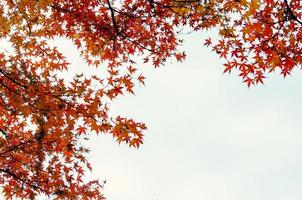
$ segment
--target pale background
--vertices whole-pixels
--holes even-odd
[[[107,180],[104,191],[106,197],[110,200],[302,200],[302,105],[301,98],[302,72],[297,70],[289,77],[284,80],[277,72],[267,79],[264,86],[260,85],[248,89],[235,72],[230,75],[222,73],[223,69],[222,62],[217,55],[202,45],[201,33],[196,33],[182,36],[186,39],[184,47],[188,56],[184,63],[168,62],[165,67],[154,69],[150,67],[144,67],[143,71],[147,78],[146,87],[141,86],[136,89],[136,96],[127,95],[121,98],[112,106],[112,113],[132,117],[139,121],[143,121],[148,125],[148,129],[145,133],[144,145],[138,150],[129,148],[125,145],[117,145],[109,134],[93,138],[90,143],[92,151],[90,157],[94,170],[91,174],[101,180]]]

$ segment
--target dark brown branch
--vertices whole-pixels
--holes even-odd
[[[288,2],[288,0],[284,0],[287,10],[288,13],[289,11],[290,19],[292,19],[296,21],[301,25],[302,25],[302,21],[297,18],[297,17],[293,12]]]
[[[41,191],[46,192],[45,190],[37,185],[31,183],[31,181],[24,179],[20,177],[14,173],[12,172],[8,169],[0,169],[0,172],[6,173],[8,175],[21,182],[36,190],[37,189],[39,189]]]
[[[23,142],[22,142],[19,144],[10,148],[5,151],[0,153],[0,156],[3,156],[5,154],[18,149],[20,147],[26,144],[31,143],[30,139],[29,141]]]
[[[72,13],[72,11],[64,8],[62,8],[56,4],[52,4],[54,5],[50,5],[50,7],[58,11],[65,13],[70,13],[68,14]]]
[[[0,132],[4,135],[6,139],[9,139],[8,133],[2,129],[0,129]]]
[[[27,89],[28,87],[28,86],[21,84],[23,83],[18,82],[7,74],[4,70],[0,69],[0,73],[9,80],[18,85],[22,87]]]
[[[111,15],[113,25],[115,30],[118,35],[120,34],[119,29],[117,23],[115,19],[114,10],[111,5],[110,2],[110,0],[107,0],[107,4],[108,4]]]
[[[154,8],[154,0],[148,0],[150,4],[150,6],[153,10]]]

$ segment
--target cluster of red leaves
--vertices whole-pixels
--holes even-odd
[[[295,67],[301,67],[302,61],[302,2],[299,0],[285,1],[261,0],[256,0],[248,2],[244,0],[240,0],[235,2],[226,2],[227,9],[235,12],[237,14],[225,16],[226,19],[220,24],[221,28],[219,33],[221,37],[218,43],[212,44],[210,39],[204,44],[212,46],[213,51],[217,52],[219,55],[227,60],[224,72],[230,72],[234,69],[238,70],[244,82],[249,86],[253,84],[262,83],[268,74],[275,71],[279,72],[285,77],[290,74]]]
[[[145,62],[150,62],[156,67],[164,63],[167,58],[173,57],[178,61],[182,61],[186,54],[176,49],[182,41],[176,36],[183,27],[190,27],[194,30],[201,30],[216,27],[220,30],[221,39],[215,45],[209,38],[205,43],[227,60],[225,73],[237,68],[248,86],[254,83],[263,82],[264,73],[280,68],[283,75],[288,75],[295,66],[301,65],[301,40],[302,36],[301,23],[301,4],[299,0],[286,1],[260,0],[249,1],[243,0],[216,0],[212,1],[182,0],[126,0],[122,1],[98,0],[2,0],[0,4],[0,39],[9,41],[13,51],[0,51],[0,184],[7,199],[15,198],[34,199],[43,194],[56,199],[102,199],[101,186],[97,181],[85,182],[83,173],[92,167],[86,159],[87,148],[80,142],[92,133],[110,133],[119,143],[124,142],[131,146],[138,148],[143,141],[142,131],[146,128],[144,124],[119,116],[114,118],[110,116],[108,103],[124,93],[134,93],[133,86],[139,83],[144,84],[145,77],[137,72],[135,58],[140,55]],[[49,41],[58,37],[62,37],[73,42],[90,67],[106,67],[108,74],[105,78],[102,73],[89,77],[84,74],[77,75],[69,82],[59,77],[62,72],[70,69],[70,65],[57,48],[50,45]]]

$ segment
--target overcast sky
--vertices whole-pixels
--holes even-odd
[[[141,86],[136,88],[136,96],[128,95],[118,99],[111,107],[113,116],[119,114],[147,123],[148,129],[145,133],[144,145],[138,150],[129,148],[124,144],[119,145],[113,140],[111,135],[102,135],[98,137],[93,137],[89,144],[92,151],[89,157],[95,170],[89,175],[102,180],[107,180],[104,191],[106,197],[110,200],[302,200],[302,107],[301,96],[302,75],[301,71],[297,71],[285,80],[277,73],[266,80],[265,86],[259,85],[248,89],[235,74],[222,74],[223,69],[222,62],[214,53],[202,46],[201,33],[183,36],[186,40],[184,48],[187,52],[187,60],[182,63],[168,62],[165,67],[154,69],[149,66],[142,67],[142,71],[147,78],[145,87]],[[68,44],[59,43],[61,47],[70,57],[72,63],[77,65],[81,62]]]

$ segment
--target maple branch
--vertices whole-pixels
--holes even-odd
[[[8,90],[13,93],[21,97],[26,103],[33,108],[44,112],[50,112],[53,116],[54,114],[50,111],[52,110],[37,107],[36,105],[35,107],[36,102],[32,103],[30,99],[21,94],[15,90],[14,90],[7,86],[9,85],[4,84],[3,81],[0,81],[0,84]],[[16,81],[5,72],[4,71],[0,69],[0,73],[4,75],[4,77],[21,87],[28,89],[28,86]],[[3,104],[2,106],[6,108],[7,109],[6,105],[3,99],[0,97],[1,100]],[[10,109],[8,110],[12,111],[14,110]],[[18,103],[20,103],[19,101]]]
[[[29,87],[25,85],[23,85],[23,84],[18,82],[14,79],[9,76],[6,72],[3,71],[5,70],[0,69],[0,73],[4,75],[4,77],[5,77],[14,83],[22,87],[27,89]]]
[[[17,8],[17,9],[21,14],[22,18],[25,19],[28,30],[28,34],[31,36],[32,35],[32,31],[31,28],[32,30],[31,23],[29,21],[29,20],[26,15],[28,15],[22,11],[16,3],[12,0],[9,1]]]
[[[147,51],[154,53],[160,54],[160,51],[156,51],[160,49],[160,46],[157,46],[157,48],[152,49],[145,46],[141,44],[137,41],[133,40],[126,36],[122,35],[124,39],[125,39],[130,42],[133,43],[139,47]]]
[[[13,90],[3,83],[3,81],[0,81],[0,84],[11,92],[21,97],[24,101],[28,103],[28,105],[35,109],[46,112],[50,112],[53,116],[54,115],[51,110],[37,107],[35,104],[30,102],[30,99],[27,98],[23,95],[22,95],[15,90]],[[64,104],[65,104],[72,108],[77,109],[76,105],[71,102],[69,102],[66,100],[50,92],[50,95],[59,100]],[[27,89],[29,87],[20,83],[15,81],[14,79],[7,75],[4,71],[0,69],[0,73],[1,73],[9,80],[22,87]],[[93,116],[83,112],[78,112],[81,114],[87,117],[91,118],[96,121],[99,121]],[[44,136],[44,134],[39,134],[37,137],[38,140],[41,140]],[[2,155],[0,152],[0,156]],[[3,101],[2,97],[1,100]],[[4,153],[6,153],[5,151]]]
[[[22,142],[19,144],[10,148],[5,151],[0,153],[0,156],[3,156],[5,154],[15,150],[24,145],[32,142],[33,141],[29,140],[25,142]]]
[[[288,2],[288,0],[284,0],[287,10],[288,13],[289,11],[290,18],[288,19],[292,19],[296,21],[301,25],[302,25],[302,21],[297,18],[297,17],[293,12],[293,11],[290,6]]]
[[[268,43],[269,41],[273,40],[277,37],[278,37],[279,34],[281,30],[284,26],[285,25],[285,21],[281,21],[280,27],[276,33],[273,33],[275,34],[271,37],[263,41],[261,46],[264,46],[264,43]]]
[[[36,177],[39,177],[40,173],[41,170],[43,165],[43,160],[44,162],[45,158],[43,154],[43,140],[46,135],[46,130],[45,132],[43,125],[44,125],[44,121],[41,125],[41,130],[39,131],[38,132],[35,136],[35,137],[38,142],[38,146],[39,150],[37,152],[38,161],[37,161],[35,169],[36,171]]]
[[[50,5],[50,7],[58,11],[60,11],[64,13],[70,13],[68,14],[72,13],[72,11],[65,8],[62,8],[56,4],[52,4],[54,5]]]
[[[148,0],[148,1],[150,5],[151,10],[154,10],[155,6],[154,5],[154,0]]]
[[[119,14],[124,15],[130,18],[144,18],[140,16],[136,16],[133,14],[134,10],[135,7],[134,6],[132,12],[124,12],[118,9],[111,6],[111,8],[113,11],[118,13]],[[100,4],[108,9],[102,2],[101,0],[98,0],[99,4]]]
[[[12,113],[17,113],[17,110],[14,109],[9,106],[7,102],[6,103],[2,96],[4,95],[0,94],[1,95],[0,98],[1,101],[0,104],[6,111],[10,111]]]
[[[37,185],[30,183],[33,181],[27,180],[25,179],[20,177],[14,173],[12,172],[8,169],[1,169],[0,167],[0,172],[7,173],[5,174],[9,175],[15,179],[21,181],[23,183],[24,183],[30,187],[34,189],[39,189],[39,190],[44,192],[46,193],[47,191]]]
[[[115,30],[118,36],[119,35],[120,35],[119,29],[117,23],[115,19],[114,10],[110,3],[110,0],[107,0],[107,3],[109,7],[111,15],[113,25]]]
[[[0,129],[0,132],[4,135],[7,140],[8,138],[8,134],[2,129]]]

